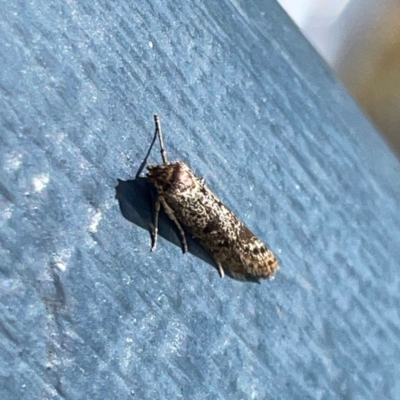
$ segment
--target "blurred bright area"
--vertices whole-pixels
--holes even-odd
[[[400,156],[400,0],[277,0],[300,28],[308,39],[331,66],[339,78],[356,99],[369,117],[383,134],[394,149]]]

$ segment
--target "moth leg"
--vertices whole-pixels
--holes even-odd
[[[217,261],[217,265],[219,270],[220,277],[223,278],[224,278],[225,275],[222,265],[219,261]]]
[[[151,251],[154,251],[156,249],[158,233],[158,224],[160,208],[161,200],[161,196],[157,196],[156,202],[155,205],[155,218],[154,222],[153,239],[153,243],[151,249]]]
[[[185,233],[181,225],[177,219],[173,211],[163,197],[160,196],[160,201],[163,206],[164,209],[169,218],[174,222],[177,227],[182,238],[183,249],[183,253],[187,253],[188,249]]]

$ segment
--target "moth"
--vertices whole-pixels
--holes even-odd
[[[153,243],[150,251],[155,250],[157,244],[159,211],[162,206],[168,216],[175,224],[181,236],[183,252],[187,252],[188,248],[184,226],[193,237],[197,238],[201,245],[213,258],[218,268],[221,277],[224,277],[226,270],[233,277],[240,280],[255,280],[273,277],[279,267],[277,259],[269,248],[260,241],[206,185],[204,179],[198,178],[186,164],[180,161],[169,162],[163,141],[160,119],[158,115],[154,115],[155,129],[153,140],[145,158],[140,167],[136,177],[140,174],[146,164],[152,147],[158,136],[161,150],[162,165],[147,165],[147,177],[155,186],[157,193],[153,234]]]

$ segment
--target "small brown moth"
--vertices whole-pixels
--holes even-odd
[[[157,136],[160,142],[162,161],[162,165],[148,166],[147,178],[156,186],[157,193],[152,251],[156,248],[158,232],[158,218],[161,204],[169,217],[176,225],[182,238],[183,252],[187,252],[187,243],[185,233],[182,225],[186,227],[192,236],[197,238],[206,251],[213,257],[219,269],[220,276],[225,277],[224,268],[229,270],[233,277],[240,280],[264,278],[271,278],[279,267],[277,260],[274,255],[210,190],[205,184],[204,179],[197,178],[186,164],[180,161],[168,162],[167,155],[164,147],[161,129],[161,124],[158,115],[154,115],[156,130],[152,144],[138,173],[142,170]]]

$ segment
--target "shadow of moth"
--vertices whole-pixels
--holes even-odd
[[[183,253],[187,252],[187,243],[183,225],[195,237],[216,262],[221,277],[224,277],[226,269],[235,278],[241,280],[264,278],[272,278],[279,267],[278,262],[271,250],[260,241],[217,197],[205,184],[204,180],[197,177],[186,164],[180,161],[168,162],[167,155],[164,147],[160,120],[158,115],[154,115],[155,125],[155,133],[150,147],[145,158],[140,167],[136,177],[140,175],[146,163],[152,147],[158,137],[160,144],[162,160],[162,165],[147,165],[147,177],[154,185],[157,191],[153,237],[152,252],[156,248],[158,232],[158,219],[161,205],[172,221],[176,224],[182,239],[182,245]]]

